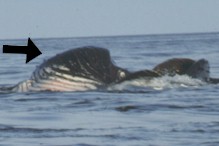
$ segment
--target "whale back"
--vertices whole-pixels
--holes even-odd
[[[166,75],[173,76],[177,74],[182,75],[187,75],[193,78],[201,79],[201,80],[205,81],[209,81],[210,68],[209,65],[208,61],[204,59],[201,59],[197,61],[191,60],[193,59],[181,58],[174,58],[169,60],[168,60],[156,66],[153,70],[159,74],[162,75]]]
[[[173,58],[159,64],[153,68],[154,71],[161,75],[166,75],[173,76],[177,74],[182,75],[187,73],[187,71],[195,62],[194,60],[186,58]]]

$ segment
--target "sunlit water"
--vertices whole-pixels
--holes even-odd
[[[24,93],[0,93],[0,145],[5,146],[36,146],[40,145],[63,146],[73,145],[82,146],[131,146],[135,145],[144,146],[215,146],[219,145],[219,85],[209,85],[198,80],[189,78],[186,76],[176,76],[172,78],[168,77],[157,78],[153,80],[149,83],[141,80],[137,80],[110,87],[105,91],[71,92],[46,92]],[[169,35],[130,36],[114,37],[73,38],[59,39],[33,39],[34,43],[39,47],[43,54],[29,63],[25,64],[25,55],[4,54],[0,53],[0,86],[4,86],[13,85],[21,81],[29,78],[35,67],[43,62],[43,60],[69,49],[84,46],[98,46],[108,48],[115,63],[119,66],[134,71],[145,69],[151,69],[159,63],[167,59],[175,57],[185,57],[195,59],[205,58],[209,61],[211,68],[211,76],[215,77],[219,77],[219,34],[215,33],[207,34],[191,34]],[[1,40],[0,45],[25,45],[27,40]]]

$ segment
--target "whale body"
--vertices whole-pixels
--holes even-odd
[[[168,76],[183,75],[187,75],[191,77],[192,78],[200,79],[201,80],[208,83],[212,83],[216,84],[219,83],[219,79],[210,77],[210,67],[209,62],[205,59],[200,59],[196,61],[188,58],[173,58],[159,64],[152,69],[161,76],[168,75]]]
[[[24,92],[27,91],[39,91],[43,90],[56,91],[78,91],[93,90],[99,88],[103,88],[108,85],[112,83],[116,82],[125,77],[125,76],[130,73],[126,70],[121,68],[114,65],[111,59],[109,51],[107,49],[96,47],[82,47],[80,48],[72,49],[57,55],[49,59],[44,62],[38,67],[34,71],[31,76],[30,79],[20,83],[13,88],[14,91]]]
[[[213,83],[219,83],[219,79],[214,79],[209,77],[209,64],[207,60],[203,59],[196,61],[191,59],[183,58],[174,58],[163,62],[154,67],[152,70],[142,70],[135,72],[131,72],[123,68],[119,67],[114,64],[109,52],[107,49],[98,47],[89,46],[87,47],[82,47],[69,50],[55,56],[45,61],[39,66],[35,70],[31,75],[30,79],[23,81],[12,87],[8,88],[12,91],[16,92],[39,91],[85,91],[90,90],[103,89],[109,86],[114,84],[118,84],[123,82],[142,78],[153,79],[151,78],[161,77],[165,75],[172,76],[177,74],[182,75],[187,75],[193,78],[197,78],[206,82]]]

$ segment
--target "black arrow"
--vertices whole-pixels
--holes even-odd
[[[13,53],[22,54],[26,54],[26,63],[27,63],[33,59],[43,53],[41,53],[41,52],[37,47],[32,41],[29,37],[28,40],[27,46],[17,46],[7,45],[3,45],[3,53]]]

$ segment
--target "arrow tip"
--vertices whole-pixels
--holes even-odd
[[[28,48],[27,51],[28,49],[27,54],[26,63],[27,63],[38,56],[42,54],[40,50],[38,48],[29,37],[28,40],[28,45],[27,43]]]

